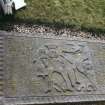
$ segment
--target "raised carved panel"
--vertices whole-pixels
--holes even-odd
[[[44,83],[46,81],[47,88],[45,89],[45,93],[52,92],[66,93],[67,92],[89,92],[94,91],[96,90],[96,86],[94,82],[95,78],[94,77],[94,73],[93,66],[91,58],[91,53],[89,49],[86,44],[87,43],[76,43],[71,42],[67,43],[63,43],[61,44],[57,43],[53,43],[45,44],[38,49],[36,55],[38,57],[33,60],[33,73],[35,70],[35,74],[36,78],[39,78],[43,80]]]

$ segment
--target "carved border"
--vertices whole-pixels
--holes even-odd
[[[25,104],[47,104],[51,103],[49,104],[53,103],[51,104],[62,103],[68,103],[83,102],[88,102],[101,101],[105,101],[105,94],[99,94],[95,95],[97,94],[93,95],[95,94],[91,95],[93,94],[87,95],[81,95],[75,96],[77,95],[71,96],[58,96],[40,97],[42,96],[36,97],[20,97],[22,98],[17,97],[9,98],[4,96],[3,92],[4,92],[3,88],[3,84],[4,70],[4,56],[5,50],[4,45],[6,36],[10,37],[14,36],[23,37],[28,37],[41,38],[56,39],[60,39],[58,40],[62,39],[75,41],[90,42],[104,43],[105,45],[105,41],[91,40],[86,39],[86,40],[83,39],[81,40],[77,38],[72,38],[68,37],[70,38],[64,37],[59,37],[46,35],[44,36],[40,34],[35,35],[33,34],[29,34],[31,35],[27,34],[12,33],[8,33],[4,31],[0,31],[0,80],[1,82],[2,80],[2,85],[0,81],[0,100],[5,104],[3,105],[10,105]]]
[[[96,102],[105,101],[105,95],[80,95],[78,96],[59,96],[45,97],[30,97],[26,98],[28,97],[14,98],[5,98],[5,102],[6,104],[4,105],[8,105],[9,102],[10,104],[11,105],[12,105],[13,102],[15,105],[20,104],[18,105],[27,104],[56,104],[71,103],[77,103],[86,102],[84,103],[89,102]]]

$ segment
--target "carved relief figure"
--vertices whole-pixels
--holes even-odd
[[[86,45],[77,43],[69,43],[57,45],[58,44],[47,44],[43,46],[39,49],[38,50],[36,54],[37,54],[37,60],[35,60],[34,58],[33,63],[35,66],[35,72],[36,78],[40,78],[44,81],[46,82],[47,88],[44,92],[46,92],[47,93],[52,91],[61,92],[63,93],[68,91],[71,92],[77,91],[80,92],[87,91],[85,92],[90,92],[95,90],[96,88],[94,82],[94,76],[93,78],[94,71],[92,65],[91,54],[89,53],[89,49]]]

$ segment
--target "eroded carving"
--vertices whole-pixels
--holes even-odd
[[[36,78],[40,78],[44,81],[47,81],[45,82],[48,88],[47,88],[43,91],[46,93],[54,91],[63,93],[66,92],[76,92],[74,91],[81,92],[88,92],[95,91],[96,89],[96,87],[93,78],[94,80],[93,74],[94,76],[94,72],[92,64],[91,55],[91,54],[88,47],[87,48],[86,43],[81,43],[83,44],[77,43],[68,43],[59,45],[55,44],[51,43],[53,44],[48,44],[44,45],[40,48],[38,49],[36,54],[37,56],[37,60],[35,60],[34,58],[33,63],[35,67],[35,74]]]

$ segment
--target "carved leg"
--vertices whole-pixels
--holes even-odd
[[[66,87],[64,90],[65,91],[73,91],[74,90],[73,87],[73,82],[72,81],[74,80],[71,80],[70,73],[66,72],[65,72],[63,73],[62,73],[65,81]]]

